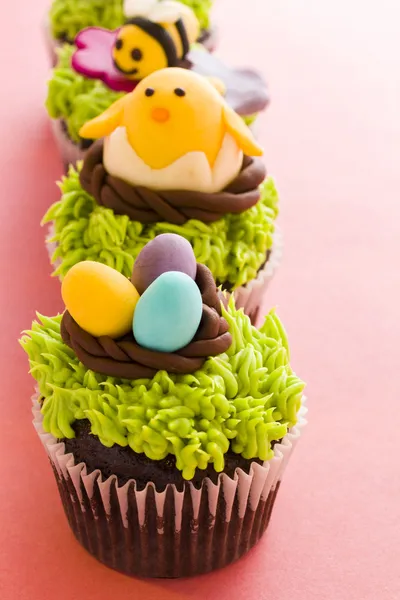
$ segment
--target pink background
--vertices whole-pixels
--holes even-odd
[[[131,580],[101,566],[75,542],[64,518],[52,474],[31,423],[30,400],[32,382],[27,373],[27,359],[15,341],[23,328],[29,328],[35,309],[51,315],[61,308],[58,282],[52,279],[39,222],[47,207],[59,197],[54,183],[62,171],[43,106],[47,65],[40,28],[47,1],[7,1],[7,28],[3,21],[1,37],[0,152],[1,383],[0,457],[0,597],[5,600],[96,600],[111,598],[245,600],[393,600],[400,597],[400,527],[399,400],[400,182],[399,167],[400,133],[400,52],[398,0],[332,0],[218,0],[215,14],[223,32],[221,54],[235,63],[254,63],[266,73],[274,100],[260,131],[270,172],[276,176],[282,199],[280,223],[285,235],[285,259],[268,295],[268,306],[277,305],[290,334],[294,368],[308,383],[310,425],[288,469],[267,536],[244,560],[220,572],[193,580],[168,582]]]

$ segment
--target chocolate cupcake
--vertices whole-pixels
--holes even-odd
[[[53,0],[45,28],[46,42],[52,66],[57,63],[57,49],[64,44],[72,45],[77,34],[82,30],[88,27],[102,27],[110,29],[115,29],[123,26],[132,15],[132,6],[135,10],[139,7],[144,15],[155,5],[157,0]],[[210,12],[213,4],[212,0],[176,0],[181,4],[192,9],[198,20],[200,29],[197,42],[210,51],[214,50],[217,40],[216,28],[210,23]]]
[[[266,176],[266,169],[260,155],[262,151],[249,130],[208,80],[190,71],[178,68],[170,68],[155,72],[142,81],[132,92],[119,99],[101,115],[84,125],[79,133],[89,139],[100,138],[91,147],[82,165],[71,169],[61,185],[62,199],[51,207],[44,218],[44,223],[51,223],[50,249],[57,274],[62,278],[75,263],[84,260],[94,260],[108,264],[129,277],[136,257],[146,242],[165,232],[177,233],[189,240],[193,247],[197,260],[209,268],[219,285],[236,295],[236,307],[242,307],[255,321],[265,289],[279,262],[280,246],[275,227],[278,199],[273,180]]]
[[[252,69],[235,69],[228,66],[195,42],[199,31],[199,24],[193,11],[179,2],[149,0],[148,12],[144,11],[141,3],[134,0],[131,17],[125,25],[114,30],[92,27],[86,28],[79,32],[72,45],[66,45],[59,51],[59,62],[50,78],[46,105],[50,116],[53,120],[53,129],[65,167],[83,158],[92,141],[80,135],[80,129],[88,121],[99,115],[124,94],[131,92],[140,81],[153,72],[168,67],[182,67],[212,79],[219,87],[229,105],[249,124],[253,122],[259,112],[265,109],[269,100],[267,89],[262,77]]]
[[[286,333],[274,311],[269,313],[260,329],[253,328],[247,316],[219,291],[208,268],[196,262],[190,245],[177,235],[169,234],[153,239],[139,255],[130,280],[108,266],[88,261],[75,265],[61,284],[66,311],[55,318],[40,317],[21,340],[39,389],[34,398],[34,424],[48,454],[69,524],[78,540],[93,555],[108,566],[130,575],[154,577],[181,577],[204,573],[231,563],[248,551],[260,538],[267,527],[285,467],[304,424],[303,382],[291,371]]]

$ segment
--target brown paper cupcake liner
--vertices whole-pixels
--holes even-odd
[[[263,299],[269,284],[274,276],[281,262],[283,251],[283,237],[280,229],[275,226],[275,230],[273,236],[273,245],[268,259],[264,265],[259,271],[256,278],[243,286],[241,286],[234,290],[235,303],[237,308],[243,308],[244,312],[249,316],[253,325],[256,324],[262,309]],[[57,259],[53,262],[52,257],[58,246],[57,242],[52,241],[55,233],[53,224],[50,224],[46,238],[46,245],[50,260],[55,269],[61,264],[61,259]]]
[[[252,463],[249,474],[237,469],[233,478],[221,473],[216,484],[206,477],[200,489],[196,489],[191,482],[186,482],[181,492],[171,483],[160,493],[152,482],[142,490],[137,489],[135,481],[131,480],[119,487],[116,475],[104,480],[99,470],[88,474],[85,463],[75,464],[73,453],[65,454],[65,445],[43,429],[43,421],[37,394],[33,398],[34,425],[50,460],[68,521],[76,538],[92,555],[107,566],[132,576],[172,578],[202,574],[225,566],[238,559],[256,544],[268,526],[272,510],[285,468],[306,423],[304,401],[300,411],[298,422],[274,449],[274,457],[262,465]]]
[[[43,24],[43,36],[46,49],[51,67],[55,67],[57,60],[57,56],[56,49],[61,45],[59,41],[52,37],[50,24],[50,20],[47,16]]]
[[[243,308],[244,312],[249,316],[253,325],[256,325],[262,309],[263,301],[266,291],[278,268],[281,262],[283,253],[283,238],[282,233],[279,227],[275,226],[275,230],[273,236],[273,245],[268,259],[264,265],[259,271],[256,278],[244,285],[234,290],[235,304],[237,308]]]
[[[69,165],[76,165],[77,162],[84,159],[86,151],[68,137],[62,120],[58,119],[59,120],[52,120],[51,125],[53,134],[62,162],[65,173],[68,173]]]

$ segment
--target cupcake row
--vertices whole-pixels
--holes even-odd
[[[257,543],[267,527],[285,467],[305,425],[304,382],[292,371],[287,335],[274,309],[262,315],[266,289],[280,261],[281,241],[276,221],[280,204],[273,179],[267,175],[260,145],[248,124],[269,102],[262,76],[250,70],[237,70],[223,64],[210,50],[215,38],[209,17],[210,1],[140,0],[54,0],[49,21],[52,50],[57,45],[58,63],[51,74],[47,104],[67,170],[60,184],[61,197],[44,215],[50,257],[61,285],[64,313],[51,317],[39,316],[21,339],[37,387],[33,399],[34,425],[50,460],[68,522],[76,538],[98,561],[129,575],[174,578],[205,573],[235,561]]]

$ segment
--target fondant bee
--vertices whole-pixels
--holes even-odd
[[[125,25],[119,30],[113,49],[113,58],[114,66],[129,79],[140,80],[157,70],[178,65],[185,57],[189,51],[190,45],[197,40],[200,30],[199,23],[193,11],[187,6],[173,0],[164,0],[151,5],[146,15],[143,11],[129,19]]]

